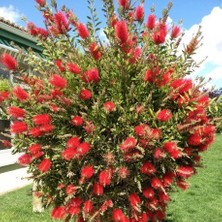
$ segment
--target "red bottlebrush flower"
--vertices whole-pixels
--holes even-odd
[[[28,127],[26,123],[24,122],[15,122],[11,124],[10,128],[10,132],[13,133],[17,134],[22,133],[26,131],[27,131]]]
[[[159,181],[161,180],[156,177],[153,177],[151,180],[151,186],[155,189],[161,188],[163,186],[161,181]]]
[[[8,114],[16,118],[23,118],[25,115],[25,110],[21,108],[14,106],[12,106],[8,108],[7,111]]]
[[[106,170],[104,170],[99,173],[99,183],[105,187],[105,186],[110,185],[111,181],[111,179],[112,173],[110,169]]]
[[[152,35],[154,43],[158,45],[161,44],[163,44],[165,41],[166,36],[166,32],[164,30],[160,30],[158,31],[154,31],[153,36]]]
[[[120,209],[114,209],[113,212],[113,218],[114,222],[123,222],[125,218],[125,215],[124,215],[122,210]]]
[[[55,74],[51,75],[51,76],[49,80],[50,83],[54,86],[62,89],[66,87],[67,85],[67,80],[59,75]]]
[[[104,191],[104,190],[102,185],[98,183],[95,183],[93,186],[93,194],[97,196],[102,196]]]
[[[50,124],[45,124],[40,126],[40,131],[44,133],[49,133],[53,131],[54,130],[54,126]]]
[[[198,146],[202,144],[202,140],[203,141],[201,136],[200,135],[196,133],[197,134],[193,134],[189,136],[188,140],[188,144],[194,146]]]
[[[125,222],[125,221],[124,218],[125,220],[125,215],[123,213],[121,209],[114,209],[112,215],[112,219],[113,217],[114,222]]]
[[[80,74],[81,72],[81,70],[79,66],[74,63],[68,63],[67,66],[69,71],[73,73],[74,74]]]
[[[157,148],[154,152],[153,155],[155,159],[161,159],[165,157],[165,153],[163,152],[161,148]]]
[[[88,200],[84,202],[83,206],[83,210],[85,214],[90,214],[88,213],[92,212],[93,206],[93,202],[90,200]]]
[[[76,193],[76,186],[75,186],[71,184],[67,186],[65,191],[66,191],[67,196],[68,195],[72,195]]]
[[[39,144],[32,144],[32,145],[28,147],[28,151],[33,155],[41,151],[42,150],[42,146]]]
[[[172,112],[168,109],[164,109],[158,112],[156,117],[157,119],[158,120],[162,122],[170,120],[172,117]]]
[[[87,100],[91,99],[92,95],[91,91],[87,89],[82,89],[80,92],[80,99],[85,100]]]
[[[188,178],[193,174],[194,174],[194,171],[192,167],[188,166],[179,166],[176,170],[177,175],[179,176],[187,179]]]
[[[44,0],[35,0],[37,4],[38,3],[41,7],[44,7],[46,3],[46,1]]]
[[[46,172],[50,170],[48,169],[50,169],[52,164],[50,160],[48,159],[43,159],[41,163],[38,165],[38,169],[41,173],[45,173]]]
[[[171,34],[171,38],[177,38],[180,33],[180,28],[177,26],[173,26]]]
[[[49,124],[51,122],[51,118],[50,115],[46,114],[39,114],[35,115],[32,119],[32,120],[35,125],[42,125]]]
[[[102,54],[101,54],[99,46],[94,42],[93,41],[90,45],[89,49],[91,54],[95,60],[99,60],[101,58]]]
[[[45,39],[49,36],[49,32],[46,30],[42,28],[37,28],[38,35],[44,39]]]
[[[129,198],[129,201],[132,208],[137,209],[138,209],[138,208],[141,203],[140,197],[135,193],[131,193],[133,194],[130,194],[128,198]]]
[[[80,144],[77,148],[77,150],[76,150],[78,154],[82,156],[83,155],[84,155],[89,152],[90,148],[90,144],[86,142],[84,142]]]
[[[93,134],[94,130],[95,132],[96,126],[91,122],[87,122],[86,120],[86,125],[84,127],[84,131],[85,129],[86,133],[91,134]]]
[[[42,135],[42,133],[40,129],[41,128],[36,127],[31,129],[30,128],[29,133],[30,135],[35,138],[36,137],[38,137]]]
[[[107,111],[110,112],[114,111],[116,106],[115,105],[112,101],[108,101],[103,104],[103,108]]]
[[[11,146],[12,148],[12,145],[10,141],[8,140],[3,140],[1,141],[3,146],[6,147],[10,148]]]
[[[113,203],[111,199],[109,199],[105,201],[100,208],[100,210],[103,214],[109,207],[113,207]]]
[[[27,27],[28,33],[29,33],[33,36],[37,36],[38,34],[38,29],[33,22],[29,22],[27,23]]]
[[[81,126],[83,124],[83,120],[81,116],[76,116],[71,119],[71,123],[75,126]]]
[[[172,141],[167,141],[169,142],[165,142],[163,146],[164,149],[169,153],[173,152],[173,151],[178,149],[178,148],[176,143]]]
[[[124,9],[128,9],[129,5],[129,0],[118,0],[119,5]]]
[[[69,148],[77,148],[78,147],[80,143],[80,139],[76,136],[75,136],[71,138],[67,141],[66,147]]]
[[[82,77],[82,80],[87,83],[94,83],[92,82],[97,83],[99,80],[99,73],[97,68],[93,68],[89,70],[84,73]]]
[[[73,158],[76,154],[76,149],[74,148],[65,148],[67,149],[63,150],[61,154],[63,159],[68,160],[74,159]]]
[[[135,134],[140,137],[142,137],[150,133],[151,132],[151,128],[146,124],[139,124],[141,125],[137,125],[134,129]]]
[[[174,80],[171,84],[171,86],[173,89],[178,91],[178,93],[182,94],[190,90],[193,86],[192,80],[188,79],[184,79],[180,78],[181,79]]]
[[[75,216],[79,214],[81,210],[80,207],[78,207],[70,206],[68,210],[68,213],[71,215],[75,215]]]
[[[64,65],[63,64],[61,59],[58,59],[54,61],[54,63],[59,71],[62,72],[64,72],[66,70]]]
[[[155,167],[150,163],[147,161],[145,162],[144,162],[140,169],[140,171],[144,174],[151,175],[155,173],[156,171]]]
[[[126,179],[129,175],[129,171],[127,167],[120,167],[118,170],[118,175],[119,175],[121,179]]]
[[[205,95],[201,96],[201,97],[197,99],[198,104],[196,105],[199,107],[204,107],[204,108],[208,106],[209,104],[209,97]]]
[[[172,158],[177,159],[181,157],[182,155],[181,151],[177,149],[174,150],[169,153],[169,154]]]
[[[148,29],[153,29],[155,26],[156,16],[152,14],[151,13],[148,17],[146,25]]]
[[[128,29],[127,26],[126,21],[118,21],[115,26],[115,33],[116,37],[119,41],[122,44],[126,43],[129,37]]]
[[[54,16],[54,20],[56,27],[57,31],[59,34],[63,34],[67,32],[69,28],[68,20],[67,19],[64,13],[60,11],[59,11],[55,13]]]
[[[138,6],[135,10],[134,15],[135,20],[140,21],[142,21],[144,16],[144,9],[143,5]]]
[[[112,15],[110,19],[111,27],[112,25],[113,29],[118,21],[118,19],[116,15]]]
[[[56,219],[64,219],[64,218],[66,214],[66,208],[63,206],[57,206],[52,210],[51,214],[51,218]]]
[[[153,199],[155,195],[155,193],[152,188],[144,188],[143,193],[144,196],[149,199]]]
[[[94,167],[90,165],[86,165],[88,166],[84,166],[81,170],[81,177],[84,178],[88,179],[92,177],[94,173]]]
[[[141,54],[141,48],[137,47],[136,48],[131,50],[130,55],[131,53],[131,57],[130,60],[129,60],[131,64],[133,64],[137,62]]]
[[[120,148],[123,152],[127,152],[132,149],[136,147],[137,141],[134,137],[128,137],[127,139],[120,144]]]
[[[180,180],[176,182],[176,184],[181,190],[185,190],[189,188],[189,185],[186,181]]]
[[[3,55],[2,53],[1,60],[1,61],[3,64],[7,69],[15,71],[17,68],[17,62],[10,54],[4,53]]]
[[[0,103],[4,101],[5,100],[9,99],[9,97],[10,93],[7,91],[1,91],[0,94]]]
[[[15,86],[13,89],[13,94],[16,98],[22,102],[23,101],[27,100],[29,98],[29,94],[23,89],[19,86]]]
[[[163,186],[166,187],[170,186],[172,184],[175,177],[175,173],[171,172],[170,172],[166,174],[165,174],[162,179]]]
[[[31,155],[27,154],[25,154],[21,155],[18,159],[18,164],[23,165],[21,166],[26,166],[30,164],[32,160],[32,159]]]
[[[77,31],[79,35],[82,39],[85,39],[89,37],[89,32],[87,27],[82,23],[78,23],[77,26]]]
[[[166,212],[163,210],[157,210],[155,213],[155,217],[156,217],[158,221],[162,221],[165,220],[166,216]]]

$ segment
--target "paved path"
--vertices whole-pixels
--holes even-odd
[[[0,195],[4,194],[11,191],[21,188],[27,185],[32,183],[32,181],[30,180],[25,179],[24,177],[27,177],[27,168],[21,168],[19,169],[3,173],[0,174]]]

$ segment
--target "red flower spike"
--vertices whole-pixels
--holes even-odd
[[[39,115],[35,115],[32,119],[33,123],[36,125],[42,125],[49,124],[51,122],[51,118],[50,115],[46,114],[37,114]]]
[[[136,147],[137,141],[134,137],[128,137],[127,139],[120,144],[120,149],[124,152],[129,152],[127,151],[131,150]]]
[[[31,155],[28,154],[25,154],[21,155],[18,159],[18,164],[19,164],[23,166],[27,166],[31,163],[32,159]]]
[[[156,177],[153,177],[151,180],[151,185],[154,189],[158,189],[162,187],[163,186],[161,181],[159,181],[161,180]]]
[[[170,110],[168,109],[164,109],[158,112],[156,117],[157,119],[158,120],[162,122],[164,122],[170,120],[172,118],[172,114]]]
[[[67,186],[66,189],[66,194],[68,195],[72,195],[76,193],[76,186],[75,186],[71,184]]]
[[[77,148],[78,147],[80,143],[80,139],[76,136],[75,136],[71,138],[67,141],[66,147],[69,148]]]
[[[81,126],[83,124],[83,120],[81,116],[75,116],[71,119],[71,123],[75,126]]]
[[[17,62],[10,54],[4,53],[3,55],[2,53],[1,60],[2,63],[7,69],[15,71],[16,70],[18,65],[17,66]]]
[[[68,161],[74,158],[74,157],[77,153],[75,148],[66,148],[66,149],[62,151],[61,155],[64,160],[68,160]]]
[[[92,95],[91,91],[87,89],[82,89],[80,92],[80,99],[85,100],[87,100],[91,99]]]
[[[145,188],[143,191],[143,195],[148,199],[153,199],[155,195],[155,193],[153,189],[151,188]]]
[[[185,190],[189,188],[189,184],[186,182],[182,180],[180,180],[176,182],[176,184],[181,190]]]
[[[38,3],[41,7],[44,7],[46,3],[46,0],[35,0],[37,4]]]
[[[154,152],[153,154],[154,158],[158,160],[164,158],[165,156],[165,154],[161,148],[157,148]]]
[[[146,24],[147,28],[152,30],[153,28],[154,30],[156,20],[156,16],[152,14],[148,16],[147,23]]]
[[[69,207],[68,212],[70,215],[75,215],[75,216],[79,214],[81,210],[80,207],[76,207],[73,206]]]
[[[119,44],[123,44],[126,43],[129,37],[128,29],[127,26],[126,21],[118,21],[115,26],[115,33],[117,40],[121,43]]]
[[[64,206],[57,206],[52,210],[51,214],[51,218],[56,219],[64,219],[64,218],[66,214],[66,210]]]
[[[74,74],[80,74],[81,72],[81,70],[79,66],[74,63],[68,63],[67,66],[69,71]]]
[[[192,167],[188,166],[179,166],[176,170],[177,175],[186,179],[189,178],[193,173],[194,175],[194,171]]]
[[[105,187],[105,186],[110,185],[111,181],[112,173],[110,169],[106,169],[108,170],[104,170],[99,173],[99,183]]]
[[[191,88],[192,90],[193,85],[192,80],[188,79],[184,79],[180,78],[180,79],[175,80],[171,83],[171,87],[175,90],[177,90],[179,94],[182,94],[189,91]]]
[[[76,151],[80,156],[84,155],[88,153],[90,149],[90,144],[86,142],[81,143],[77,148]]]
[[[24,122],[14,122],[10,127],[10,132],[13,133],[18,134],[26,132],[28,128],[27,124]]]
[[[58,59],[54,61],[54,63],[59,71],[61,72],[65,72],[65,70],[66,70],[64,65],[63,64],[61,59]]]
[[[173,26],[171,34],[171,38],[177,38],[179,36],[180,32],[180,28],[177,26]]]
[[[50,169],[52,164],[50,160],[48,159],[43,159],[41,163],[38,165],[38,169],[41,173],[45,173],[46,172],[50,170],[48,169]]]
[[[8,140],[3,140],[1,141],[3,146],[7,148],[11,148],[12,146],[11,142]]]
[[[129,0],[118,0],[119,5],[124,9],[128,9],[129,5]]]
[[[94,130],[95,132],[96,126],[91,122],[86,122],[86,126],[85,124],[84,129],[86,132],[86,133],[91,134],[93,134]]]
[[[64,13],[60,11],[59,11],[55,13],[54,16],[54,21],[56,26],[56,30],[59,34],[63,34],[67,32],[69,28],[68,20],[67,19]]]
[[[144,9],[143,5],[139,5],[135,10],[134,15],[135,20],[140,21],[142,21],[144,16]]]
[[[67,80],[59,75],[55,74],[51,75],[51,76],[49,80],[50,83],[55,87],[62,89],[66,88],[67,84]]]
[[[98,183],[95,183],[93,186],[93,194],[97,196],[102,196],[104,191],[104,190],[102,185]]]
[[[26,100],[29,99],[29,94],[23,89],[19,86],[15,86],[12,91],[14,96],[20,101],[21,101],[21,102]]]
[[[33,144],[28,147],[28,151],[33,155],[34,155],[39,152],[42,151],[42,146],[39,144]]]
[[[108,101],[103,104],[103,108],[108,112],[110,112],[114,111],[116,106],[115,105],[112,101]]]
[[[122,210],[117,208],[118,209],[114,209],[112,215],[112,219],[113,217],[114,222],[124,222],[125,216],[126,215],[124,215]]]
[[[99,60],[102,56],[102,52],[101,54],[100,49],[98,45],[94,42],[92,42],[89,47],[90,52],[91,54],[95,60]]]
[[[84,178],[88,179],[92,177],[94,173],[94,167],[90,165],[86,165],[88,166],[84,166],[81,170],[81,177]]]
[[[82,76],[82,80],[86,83],[97,83],[99,80],[100,79],[98,70],[97,68],[93,68],[85,72]]]
[[[83,207],[83,212],[86,214],[88,214],[92,212],[93,208],[93,202],[90,200],[88,200],[84,202]]]
[[[121,179],[126,179],[129,175],[129,171],[127,167],[120,167],[118,170],[118,175],[119,175]]]
[[[140,169],[141,173],[148,175],[151,175],[155,173],[156,171],[155,167],[150,163],[147,161],[145,162],[144,162]]]
[[[89,32],[87,27],[82,23],[78,23],[77,26],[77,31],[79,35],[82,39],[85,39],[89,37]]]
[[[130,204],[133,209],[137,210],[141,203],[140,197],[135,193],[133,193],[129,195],[129,200]]]
[[[16,106],[10,106],[12,107],[8,107],[7,112],[8,114],[16,118],[24,118],[25,114],[25,110]]]
[[[36,138],[34,137],[38,137],[42,135],[42,133],[39,127],[34,127],[36,128],[32,128],[29,130],[29,134],[33,137]]]

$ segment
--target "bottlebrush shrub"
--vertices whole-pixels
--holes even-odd
[[[28,32],[37,37],[43,49],[44,58],[39,58],[30,52],[26,60],[33,72],[29,75],[13,62],[13,58],[4,55],[4,63],[14,73],[14,77],[20,79],[21,85],[14,86],[8,102],[8,114],[15,119],[10,131],[15,134],[14,141],[14,152],[24,152],[18,160],[23,165],[28,165],[33,178],[39,185],[39,190],[47,205],[54,204],[51,217],[68,221],[74,218],[78,221],[112,221],[116,222],[135,221],[162,221],[166,216],[166,209],[170,199],[169,195],[174,185],[184,190],[189,186],[185,180],[196,173],[196,169],[200,164],[200,152],[207,150],[214,139],[215,128],[212,121],[207,115],[206,111],[209,101],[207,94],[200,91],[200,85],[195,85],[188,75],[197,66],[192,58],[201,38],[199,31],[179,55],[178,50],[182,36],[179,26],[169,26],[166,22],[171,4],[163,12],[163,17],[158,19],[152,10],[150,15],[145,16],[143,5],[132,6],[128,0],[118,2],[118,14],[115,14],[114,3],[110,0],[103,0],[103,11],[108,24],[103,30],[107,39],[103,44],[98,35],[100,22],[93,6],[93,0],[88,0],[91,14],[88,24],[83,23],[67,8],[58,9],[56,4],[53,0],[51,9],[45,1],[37,1],[44,18],[46,29],[39,28],[32,23],[28,23]]]

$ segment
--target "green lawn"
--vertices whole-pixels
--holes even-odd
[[[187,191],[174,193],[172,196],[172,201],[169,206],[167,222],[218,222],[222,221],[222,135],[218,135],[215,142],[209,150],[209,151],[203,154],[203,162],[205,167],[198,170],[198,174],[194,176],[190,179],[191,187]],[[14,192],[1,196],[0,197],[0,222],[47,222],[51,221],[47,210],[42,214],[32,213],[32,206],[31,187],[29,186]]]

